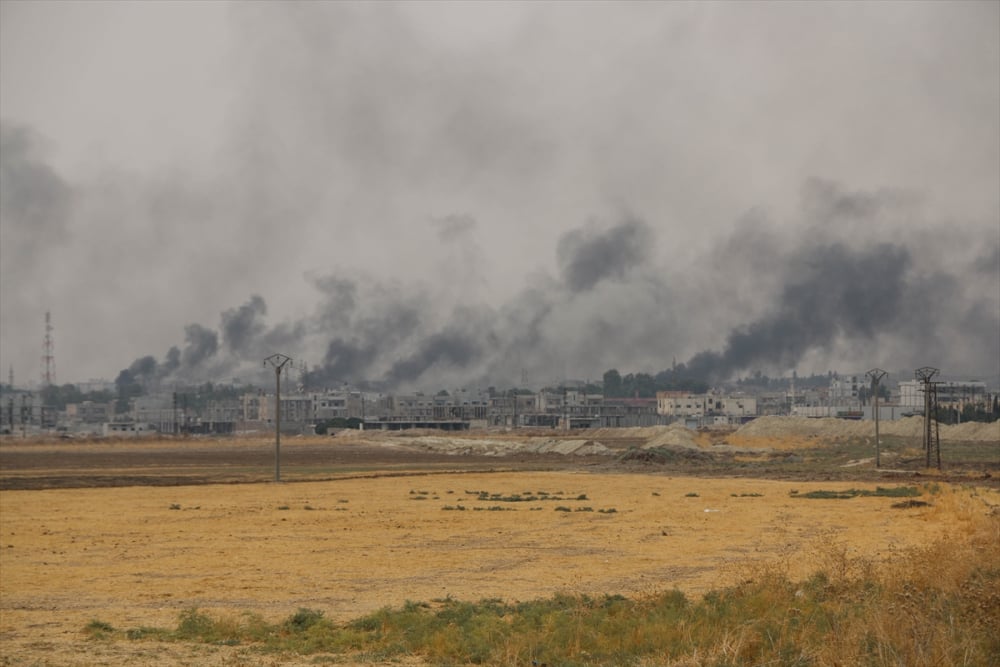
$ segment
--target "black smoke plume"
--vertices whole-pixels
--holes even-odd
[[[122,372],[148,382],[247,372],[253,378],[263,357],[280,350],[299,360],[318,359],[299,380],[311,388],[353,385],[388,391],[516,384],[526,375],[533,385],[556,383],[566,378],[599,378],[609,367],[651,372],[670,367],[672,358],[689,359],[678,367],[684,377],[716,384],[756,370],[785,375],[804,363],[827,364],[826,368],[925,365],[996,372],[1000,315],[1000,269],[996,246],[970,235],[958,240],[938,234],[884,234],[869,243],[857,232],[901,207],[896,193],[850,193],[833,184],[811,183],[805,190],[802,224],[794,232],[782,231],[757,214],[741,220],[739,232],[698,260],[679,267],[658,264],[652,256],[658,228],[633,216],[602,226],[591,223],[563,235],[556,248],[557,275],[537,274],[522,291],[502,303],[453,303],[426,284],[381,281],[376,277],[332,273],[312,281],[320,297],[316,312],[304,320],[268,327],[264,299],[259,296],[221,314],[221,334],[196,324],[186,327],[184,348],[170,351],[162,364],[146,356]],[[463,223],[462,234],[472,233],[474,225]]]

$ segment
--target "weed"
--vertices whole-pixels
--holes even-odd
[[[283,627],[290,632],[301,632],[307,630],[321,621],[324,615],[322,611],[305,608],[299,608],[297,612],[286,620]]]
[[[181,506],[180,504],[172,503],[174,504],[170,504],[169,509],[172,510],[181,510]]]
[[[564,512],[572,512],[572,508],[564,506],[557,506],[556,508],[555,506],[555,511]]]
[[[151,639],[158,640],[163,640],[169,638],[169,632],[162,629],[144,626],[136,628],[128,629],[125,633],[126,638],[134,641]]]
[[[111,624],[97,619],[92,619],[84,628],[84,632],[89,639],[97,640],[108,639],[112,637],[117,631]]]
[[[685,493],[685,497],[699,497],[699,494],[695,492],[690,492],[686,494]]]
[[[290,506],[286,505],[282,505],[277,507],[277,510],[284,511],[290,510]]]
[[[891,504],[891,508],[902,509],[906,509],[920,507],[925,507],[930,506],[929,502],[911,499],[906,500]]]

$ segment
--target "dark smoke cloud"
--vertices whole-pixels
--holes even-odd
[[[45,289],[53,268],[48,261],[52,250],[62,248],[70,241],[70,218],[75,197],[73,190],[45,161],[42,143],[37,134],[27,126],[0,121],[0,249],[0,265],[3,275],[0,285],[0,303],[4,312],[2,325],[4,337],[14,334],[16,325],[23,325],[24,314],[33,310],[39,322],[45,306],[39,307],[37,303],[45,301]]]
[[[190,324],[185,329],[185,336],[186,344],[181,355],[181,367],[193,369],[207,363],[218,351],[219,346],[217,333],[198,324]]]
[[[723,352],[700,352],[686,365],[694,378],[706,380],[726,379],[741,371],[761,367],[793,368],[811,348],[829,348],[837,339],[868,340],[882,331],[896,329],[899,312],[912,286],[906,281],[911,256],[904,247],[883,243],[873,248],[854,251],[841,244],[802,248],[802,256],[784,258],[791,268],[790,282],[783,288],[773,311],[765,317],[729,332]]]
[[[590,228],[573,230],[565,234],[559,241],[556,252],[563,279],[571,291],[578,292],[591,289],[600,281],[609,278],[621,278],[631,269],[642,263],[649,253],[652,235],[648,226],[640,220],[630,219],[608,230],[599,230]]]
[[[235,353],[240,354],[247,352],[251,342],[262,334],[266,328],[261,320],[266,314],[267,308],[263,298],[258,295],[253,295],[249,302],[237,308],[228,310],[222,314],[222,333],[225,344]]]
[[[419,343],[418,349],[406,358],[396,361],[387,373],[386,380],[389,386],[397,386],[419,379],[432,370],[443,372],[453,369],[461,371],[482,361],[486,351],[483,346],[489,339],[473,327],[466,326],[461,329],[455,327],[465,319],[460,313],[454,319],[451,325],[443,331],[435,332]]]
[[[0,212],[4,220],[5,244],[13,244],[6,248],[5,260],[12,261],[36,251],[43,244],[63,241],[72,202],[72,188],[43,160],[39,137],[28,127],[0,120],[0,190],[4,194],[0,199]]]
[[[831,365],[806,371],[878,366],[895,368],[927,364],[994,371],[1000,324],[1000,270],[976,235],[904,234],[905,227],[870,235],[892,239],[869,242],[852,231],[912,209],[899,193],[853,193],[836,184],[813,182],[804,191],[801,225],[794,232],[780,231],[759,212],[740,218],[738,231],[684,271],[656,264],[645,249],[655,241],[656,227],[632,216],[600,228],[591,223],[564,235],[557,246],[558,277],[540,273],[510,299],[498,304],[456,304],[426,285],[333,273],[310,280],[320,296],[316,311],[304,320],[267,327],[266,305],[260,296],[222,314],[221,344],[210,329],[189,325],[183,352],[150,371],[148,357],[128,369],[134,376],[191,377],[201,363],[205,371],[250,369],[278,343],[296,359],[318,358],[302,381],[314,389],[348,384],[390,391],[515,384],[526,376],[533,385],[554,383],[568,377],[597,378],[608,368],[655,373],[680,357],[684,376],[716,383],[756,370],[784,374],[807,362]],[[475,226],[461,221],[445,223],[463,234],[473,233]]]

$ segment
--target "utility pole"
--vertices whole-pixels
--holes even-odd
[[[879,368],[875,368],[866,372],[866,374],[871,380],[871,386],[874,397],[875,442],[876,456],[876,468],[880,467],[879,415],[879,384],[882,378],[886,376],[887,372]]]
[[[30,412],[27,404],[28,394],[22,394],[21,416],[21,421],[22,439],[26,438],[26,431],[27,423],[30,419]]]
[[[275,444],[275,482],[280,482],[280,416],[281,412],[280,397],[280,379],[282,369],[293,359],[283,354],[277,353],[265,358],[264,363],[265,368],[269,364],[274,368],[276,381],[275,422],[276,427]]]
[[[937,426],[937,410],[936,387],[937,383],[932,381],[933,377],[939,373],[938,368],[928,367],[922,367],[915,370],[915,378],[922,383],[924,395],[924,427],[923,440],[926,456],[926,467],[931,468],[932,459],[936,453],[936,463],[939,471],[941,467],[939,434]]]
[[[43,366],[42,375],[42,387],[43,389],[55,384],[55,369],[54,346],[52,334],[53,328],[51,322],[51,316],[49,311],[45,312],[45,332],[43,340],[43,351],[42,362]]]

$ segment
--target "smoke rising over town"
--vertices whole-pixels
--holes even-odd
[[[782,286],[760,306],[760,315],[717,336],[719,348],[699,350],[685,363],[689,377],[713,383],[756,370],[795,370],[807,358],[865,360],[885,346],[919,357],[941,359],[956,366],[991,357],[1000,323],[995,296],[988,287],[1000,281],[1000,270],[988,260],[996,252],[968,238],[969,247],[984,249],[963,271],[932,266],[924,272],[916,264],[932,260],[904,242],[851,245],[813,233],[771,256],[772,274],[749,276],[706,261],[706,270],[681,274],[647,262],[644,251],[655,235],[648,224],[630,216],[604,229],[590,225],[567,232],[558,242],[556,276],[540,275],[533,285],[504,304],[457,305],[439,302],[431,291],[367,278],[358,280],[331,274],[315,282],[322,299],[314,317],[272,328],[265,323],[266,305],[259,295],[221,314],[220,334],[196,323],[186,326],[184,348],[171,348],[162,364],[147,356],[134,362],[127,371],[140,379],[190,380],[246,374],[275,345],[295,351],[322,349],[321,362],[311,366],[306,382],[313,386],[369,386],[397,388],[518,384],[527,369],[541,381],[557,382],[575,370],[596,378],[628,356],[621,350],[640,350],[633,363],[646,372],[665,369],[674,353],[696,345],[687,322],[727,307],[731,298],[707,288],[683,295],[697,280],[711,276],[736,291],[753,290],[755,281],[773,281]],[[930,294],[941,304],[942,319],[927,320],[922,305]],[[856,217],[860,203],[844,193],[835,202]],[[949,340],[963,340],[962,346],[948,346]]]
[[[26,384],[37,379],[44,312],[52,311],[60,382],[122,375],[140,382],[267,381],[263,358],[277,351],[292,356],[310,385],[419,389],[552,384],[568,378],[597,379],[609,368],[654,373],[680,363],[691,377],[713,382],[748,374],[936,366],[954,375],[1000,377],[1000,11],[995,4],[777,5],[619,5],[225,4],[206,6],[164,3],[148,10],[94,16],[85,6],[4,6],[0,164],[0,365]],[[38,36],[55,34],[61,46],[40,54]],[[82,76],[91,94],[65,98]],[[85,75],[68,67],[89,53]],[[93,26],[63,36],[61,25]]]

